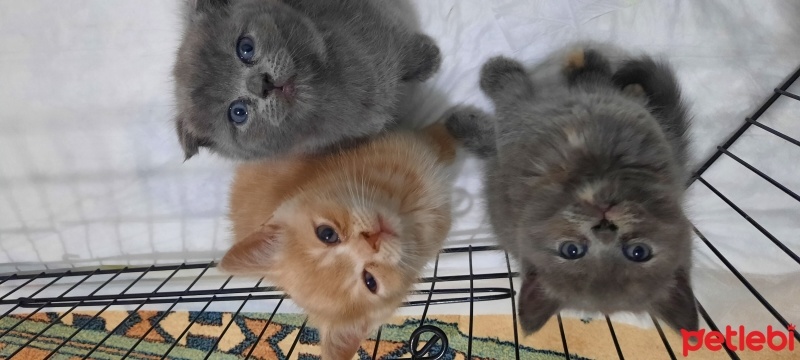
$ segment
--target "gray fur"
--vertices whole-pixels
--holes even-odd
[[[186,27],[174,69],[177,105],[176,129],[187,159],[195,155],[202,146],[227,158],[246,160],[274,157],[292,153],[308,153],[322,151],[342,141],[372,135],[382,131],[394,122],[397,104],[405,82],[426,80],[438,70],[441,61],[438,47],[430,37],[414,32],[412,23],[398,13],[411,8],[381,0],[187,0]],[[239,60],[236,51],[237,42],[245,34],[255,40],[255,64],[248,65]],[[243,125],[234,125],[228,118],[229,105],[236,100],[248,101],[249,120]],[[294,79],[296,95],[288,100],[264,85],[265,74],[277,86]]]
[[[538,330],[561,308],[610,313],[620,311],[646,311],[664,319],[672,328],[694,330],[699,324],[690,282],[691,254],[690,224],[682,207],[686,178],[687,131],[689,123],[678,85],[669,67],[647,58],[626,61],[614,74],[605,56],[587,48],[577,65],[565,61],[559,85],[539,89],[517,61],[504,58],[490,59],[483,68],[479,85],[495,104],[495,118],[473,108],[463,108],[454,112],[447,121],[447,128],[472,151],[487,159],[485,181],[488,214],[499,243],[519,261],[524,275],[519,302],[519,314],[522,328],[530,333]],[[653,248],[652,259],[635,263],[624,256],[623,245],[646,244]],[[559,246],[567,240],[588,246],[586,254],[579,259],[569,260],[559,256]],[[605,217],[617,228],[601,226]]]
[[[472,153],[482,158],[488,158],[496,155],[496,149],[493,120],[487,114],[476,108],[466,106],[458,108],[448,116],[445,126],[450,134],[461,142],[463,146],[470,150]]]

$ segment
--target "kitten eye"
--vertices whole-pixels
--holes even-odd
[[[370,273],[365,270],[363,273],[364,282],[367,287],[373,294],[376,293],[377,289],[377,282],[374,277]]]
[[[247,64],[251,64],[255,54],[255,48],[254,41],[249,37],[246,36],[239,38],[236,48],[237,55],[241,61]]]
[[[584,256],[587,248],[583,245],[575,242],[565,242],[560,245],[559,251],[561,256],[562,257],[569,260],[573,260],[578,259]]]
[[[316,234],[319,240],[327,244],[334,244],[339,242],[339,237],[335,230],[331,227],[327,225],[322,225],[316,228]]]
[[[636,262],[644,262],[649,260],[652,256],[652,249],[648,245],[644,244],[633,244],[627,245],[623,248],[624,255],[630,260]]]
[[[236,125],[241,125],[247,122],[248,118],[248,108],[246,103],[242,100],[238,100],[230,104],[228,115],[230,121]]]

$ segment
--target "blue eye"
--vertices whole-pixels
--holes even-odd
[[[365,270],[363,273],[364,281],[364,282],[367,287],[372,293],[376,293],[377,289],[377,282],[374,277],[370,273]]]
[[[250,37],[244,36],[239,39],[237,43],[236,49],[237,55],[241,61],[248,64],[252,63],[255,53],[255,46],[254,42]]]
[[[241,100],[237,100],[232,103],[229,108],[228,116],[230,121],[236,125],[241,125],[247,122],[248,118],[248,108],[246,103]]]
[[[623,248],[624,255],[630,260],[636,262],[644,262],[650,260],[652,256],[652,249],[648,245],[644,244],[633,244],[627,245]]]
[[[561,257],[569,260],[573,260],[578,259],[584,256],[587,248],[583,245],[575,242],[568,241],[570,242],[565,242],[561,244],[559,250]]]
[[[335,230],[331,227],[327,225],[322,225],[316,228],[316,234],[319,240],[327,244],[334,244],[339,242],[339,237]]]

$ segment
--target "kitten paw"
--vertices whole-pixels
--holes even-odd
[[[667,64],[657,62],[647,56],[642,58],[627,61],[621,65],[612,78],[613,83],[627,95],[631,95],[635,97],[643,97],[647,98],[650,105],[658,107],[672,107],[677,106],[680,102],[680,88],[674,75],[671,69]]]
[[[495,150],[495,138],[494,121],[490,115],[477,108],[470,106],[459,106],[450,110],[450,114],[446,116],[445,127],[452,137],[459,141],[471,152],[477,156],[485,158],[494,154]]]
[[[579,49],[568,54],[564,65],[563,70],[569,84],[574,84],[588,78],[593,78],[611,76],[611,66],[609,61],[602,55],[598,51],[590,49]]]
[[[633,86],[638,86],[643,93],[647,94],[647,88],[651,87],[652,74],[656,71],[656,64],[649,58],[632,60],[624,62],[611,79],[617,87],[623,90],[624,93],[629,94],[629,89]]]
[[[645,91],[641,84],[635,83],[634,84],[630,84],[623,87],[622,91],[625,95],[636,98],[646,98],[647,96]]]
[[[533,94],[533,87],[532,82],[521,63],[505,57],[499,56],[490,59],[483,65],[480,76],[480,86],[483,92],[497,102],[505,94],[515,97],[521,97],[528,96]]]
[[[407,51],[405,69],[404,74],[400,77],[404,81],[417,81],[421,82],[428,79],[439,70],[441,63],[441,52],[434,40],[428,36],[423,34],[415,34],[411,40]]]

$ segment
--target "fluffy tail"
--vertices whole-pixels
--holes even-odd
[[[479,157],[484,158],[490,157],[496,155],[496,138],[494,124],[494,119],[488,114],[474,107],[464,106],[464,107],[455,107],[445,121],[445,127],[450,134],[472,153]]]

